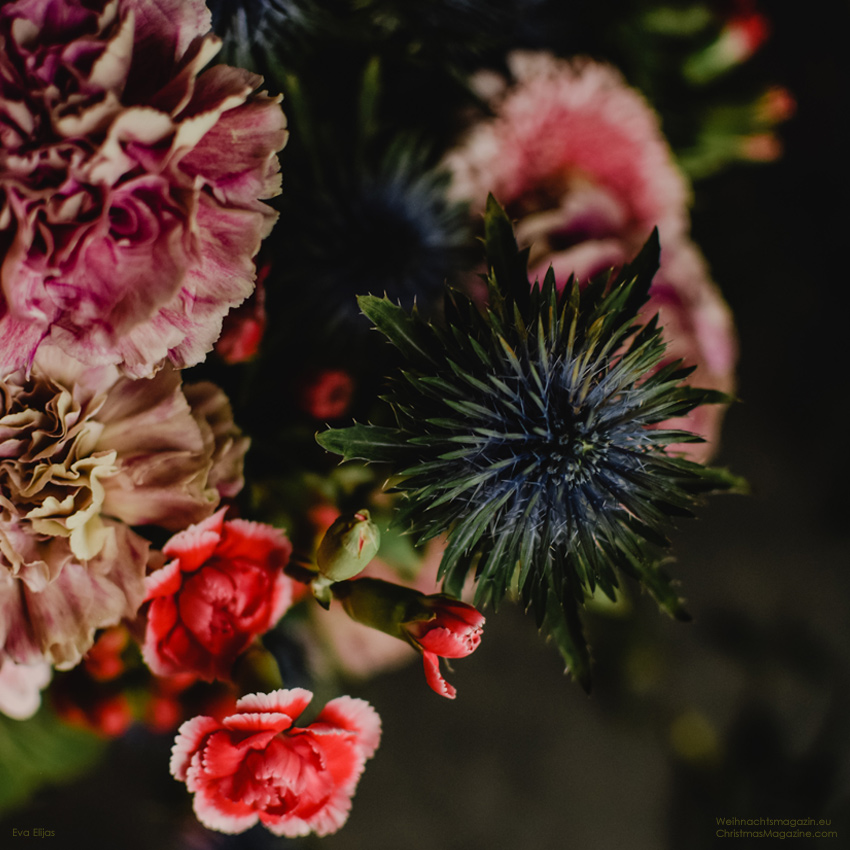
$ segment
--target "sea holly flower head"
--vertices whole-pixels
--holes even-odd
[[[229,679],[235,660],[256,637],[268,631],[291,605],[293,581],[283,573],[293,548],[284,533],[270,526],[239,519],[224,521],[225,508],[207,519],[177,534],[163,547],[163,552],[171,561],[145,578],[146,601],[150,601],[147,617],[143,656],[150,669],[159,676],[192,673],[206,679]]]
[[[344,609],[353,620],[404,640],[422,653],[427,684],[437,693],[451,699],[455,698],[457,690],[442,677],[439,667],[439,658],[459,658],[468,656],[479,646],[485,617],[472,606],[445,594],[427,595],[411,588],[374,578],[362,578],[334,586],[334,595],[341,600]]]
[[[323,836],[337,831],[346,821],[364,764],[374,753],[380,741],[380,718],[367,702],[346,696],[329,701],[311,724],[298,728],[294,723],[312,700],[312,692],[298,688],[246,695],[238,701],[234,712],[221,720],[205,716],[196,717],[181,726],[172,751],[171,773],[194,794],[194,810],[201,823],[213,830],[233,834],[242,832],[260,822],[276,836],[297,837],[312,833]]]
[[[262,78],[243,70],[210,63],[221,43],[210,31],[210,14],[202,0],[19,0],[0,7],[0,374],[31,365],[36,349],[49,342],[90,365],[115,364],[132,376],[149,376],[165,357],[180,368],[202,361],[220,333],[223,315],[253,292],[255,273],[253,258],[277,217],[264,200],[280,192],[277,153],[286,141],[285,120],[277,99],[259,91]]]
[[[506,214],[491,197],[484,223],[489,264],[489,309],[483,313],[457,293],[446,299],[446,327],[427,322],[382,298],[360,298],[361,309],[403,354],[407,363],[385,397],[395,413],[396,427],[358,425],[319,434],[321,445],[346,457],[391,463],[393,488],[406,495],[397,517],[421,543],[445,532],[449,538],[440,569],[446,592],[458,596],[470,571],[477,579],[475,603],[498,602],[514,591],[556,641],[572,672],[587,686],[589,680],[588,657],[577,609],[597,588],[614,599],[619,569],[639,578],[668,612],[685,618],[682,603],[658,565],[674,517],[688,516],[701,494],[741,483],[727,473],[690,462],[669,447],[700,439],[690,433],[659,426],[703,404],[729,401],[724,394],[687,385],[689,371],[676,361],[661,366],[666,350],[655,318],[642,327],[636,321],[658,263],[657,237],[614,279],[596,279],[582,288],[574,281],[559,293],[552,274],[530,287],[526,270],[527,252],[519,252]]]

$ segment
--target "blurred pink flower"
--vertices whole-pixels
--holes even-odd
[[[238,519],[225,522],[223,508],[208,519],[177,534],[163,547],[163,553],[174,560],[146,577],[146,601],[151,601],[147,616],[143,656],[151,670],[161,676],[192,673],[206,679],[228,679],[236,659],[256,637],[268,631],[291,605],[293,580],[283,573],[293,548],[283,532],[264,524]]]
[[[243,832],[259,822],[277,836],[295,837],[314,833],[321,836],[336,832],[347,820],[353,795],[367,759],[373,755],[380,741],[380,718],[367,702],[345,696],[330,701],[309,726],[299,727],[292,725],[313,698],[304,688],[252,694],[239,699],[234,713],[220,721],[206,716],[195,717],[181,726],[172,751],[171,773],[194,794],[194,810],[200,822],[211,829],[230,834]]]
[[[695,385],[731,392],[738,349],[731,313],[709,276],[705,262],[689,238],[689,187],[675,164],[654,112],[638,92],[628,87],[615,68],[586,59],[566,61],[541,53],[516,52],[508,57],[513,79],[511,86],[489,74],[479,85],[495,115],[474,125],[459,146],[446,157],[445,164],[453,173],[452,195],[470,202],[473,213],[482,213],[490,191],[515,221],[518,244],[529,247],[530,276],[542,278],[550,264],[561,287],[572,273],[582,280],[632,260],[657,225],[662,247],[661,265],[643,313],[647,318],[660,310],[671,359],[679,357],[697,368],[692,380]],[[683,422],[672,423],[701,434],[708,442],[677,447],[696,460],[704,460],[715,450],[724,406],[701,406]]]
[[[0,8],[0,375],[31,364],[38,347],[48,341],[89,365],[118,364],[130,376],[148,376],[166,356],[179,368],[201,361],[219,334],[223,314],[252,294],[255,273],[252,259],[276,219],[275,213],[262,200],[279,192],[277,152],[286,141],[285,119],[276,99],[256,91],[262,79],[246,71],[217,64],[203,71],[221,45],[210,30],[210,14],[201,0],[15,0]]]
[[[41,704],[41,691],[50,681],[52,672],[49,664],[43,663],[32,665],[18,664],[9,658],[0,655],[0,712],[12,718],[20,720],[26,719],[35,714]]]
[[[445,162],[453,174],[452,195],[471,201],[475,210],[483,210],[489,191],[517,219],[545,214],[554,243],[540,254],[589,241],[613,240],[636,252],[654,227],[659,226],[662,244],[685,233],[688,225],[687,208],[689,188],[676,167],[654,111],[637,91],[628,87],[619,72],[610,66],[583,59],[569,61],[557,59],[548,54],[517,51],[508,56],[514,84],[495,87],[488,78],[488,103],[495,115],[473,126],[460,146],[448,155]]]
[[[224,494],[234,495],[241,485],[241,463],[248,444],[233,423],[226,397],[209,383],[183,389],[179,373],[167,366],[147,381],[122,377],[114,365],[89,368],[50,346],[40,348],[29,376],[21,369],[0,382],[0,649],[17,662],[31,664],[46,661],[62,669],[73,667],[92,644],[96,630],[134,616],[142,602],[149,544],[129,527],[151,524],[175,531],[212,514]]]

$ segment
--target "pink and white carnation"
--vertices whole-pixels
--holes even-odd
[[[173,777],[185,783],[194,796],[194,810],[200,822],[209,828],[231,834],[243,832],[259,822],[277,836],[296,837],[312,833],[323,836],[337,831],[347,820],[353,796],[367,759],[377,750],[381,734],[380,717],[366,701],[345,696],[329,701],[311,724],[300,728],[293,725],[312,699],[312,692],[298,688],[246,695],[237,702],[236,711],[222,720],[202,715],[182,724],[172,750],[170,767]]]
[[[135,616],[143,600],[149,543],[130,527],[149,524],[175,531],[214,513],[223,495],[232,494],[241,487],[241,462],[248,444],[233,423],[228,402],[218,389],[204,383],[184,393],[179,373],[167,366],[149,380],[130,380],[114,366],[88,367],[47,345],[38,351],[29,375],[22,369],[0,381],[0,651],[19,664],[48,663],[61,669],[73,667],[92,644],[96,630]]]
[[[515,221],[519,246],[529,246],[529,273],[541,279],[551,264],[560,287],[574,274],[580,281],[632,260],[657,226],[662,247],[661,265],[643,314],[648,317],[660,311],[671,356],[697,367],[692,380],[696,385],[728,392],[733,389],[737,347],[732,314],[708,274],[707,265],[689,238],[689,187],[675,163],[655,113],[639,92],[629,87],[615,68],[586,59],[566,61],[544,53],[515,52],[509,56],[512,84],[488,74],[479,78],[478,87],[494,115],[472,126],[462,143],[444,159],[453,176],[451,194],[458,200],[469,201],[473,213],[482,213],[490,191]],[[716,448],[723,407],[705,405],[675,425],[701,434],[708,442],[680,447],[694,459],[703,460]]]
[[[277,99],[259,91],[261,77],[221,64],[204,69],[221,45],[210,31],[210,14],[202,0],[17,0],[0,5],[0,376],[31,365],[39,346],[49,343],[88,365],[119,365],[128,376],[148,376],[166,356],[178,368],[202,361],[220,333],[222,317],[252,293],[255,275],[253,258],[277,216],[262,200],[280,192],[277,153],[286,142],[285,120]]]

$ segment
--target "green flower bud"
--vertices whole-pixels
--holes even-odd
[[[380,533],[378,528],[371,520],[368,510],[362,510],[352,515],[338,517],[325,534],[318,549],[316,560],[319,572],[325,578],[333,582],[347,580],[359,574],[376,555],[380,544]]]

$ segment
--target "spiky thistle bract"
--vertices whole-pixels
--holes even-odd
[[[582,286],[572,280],[559,294],[551,269],[542,283],[528,284],[526,253],[518,250],[507,216],[491,196],[485,217],[489,302],[485,313],[457,292],[447,294],[444,326],[429,322],[381,297],[360,297],[361,310],[401,353],[407,364],[383,398],[395,412],[396,428],[359,424],[317,435],[322,446],[345,457],[392,464],[391,486],[406,495],[397,517],[422,542],[445,532],[449,536],[440,571],[446,591],[458,596],[468,574],[474,570],[477,583],[475,602],[497,604],[513,590],[536,617],[538,627],[553,636],[572,673],[586,688],[589,684],[589,659],[578,610],[597,587],[613,600],[620,570],[639,580],[671,615],[687,619],[682,603],[660,565],[673,517],[688,516],[704,492],[735,488],[741,482],[725,471],[703,467],[667,450],[672,445],[701,439],[689,433],[662,427],[666,420],[684,415],[699,404],[729,401],[722,393],[694,388],[684,382],[692,370],[678,362],[664,363],[665,345],[655,317],[642,325],[636,320],[658,265],[659,245],[654,233],[637,259],[618,274]]]

